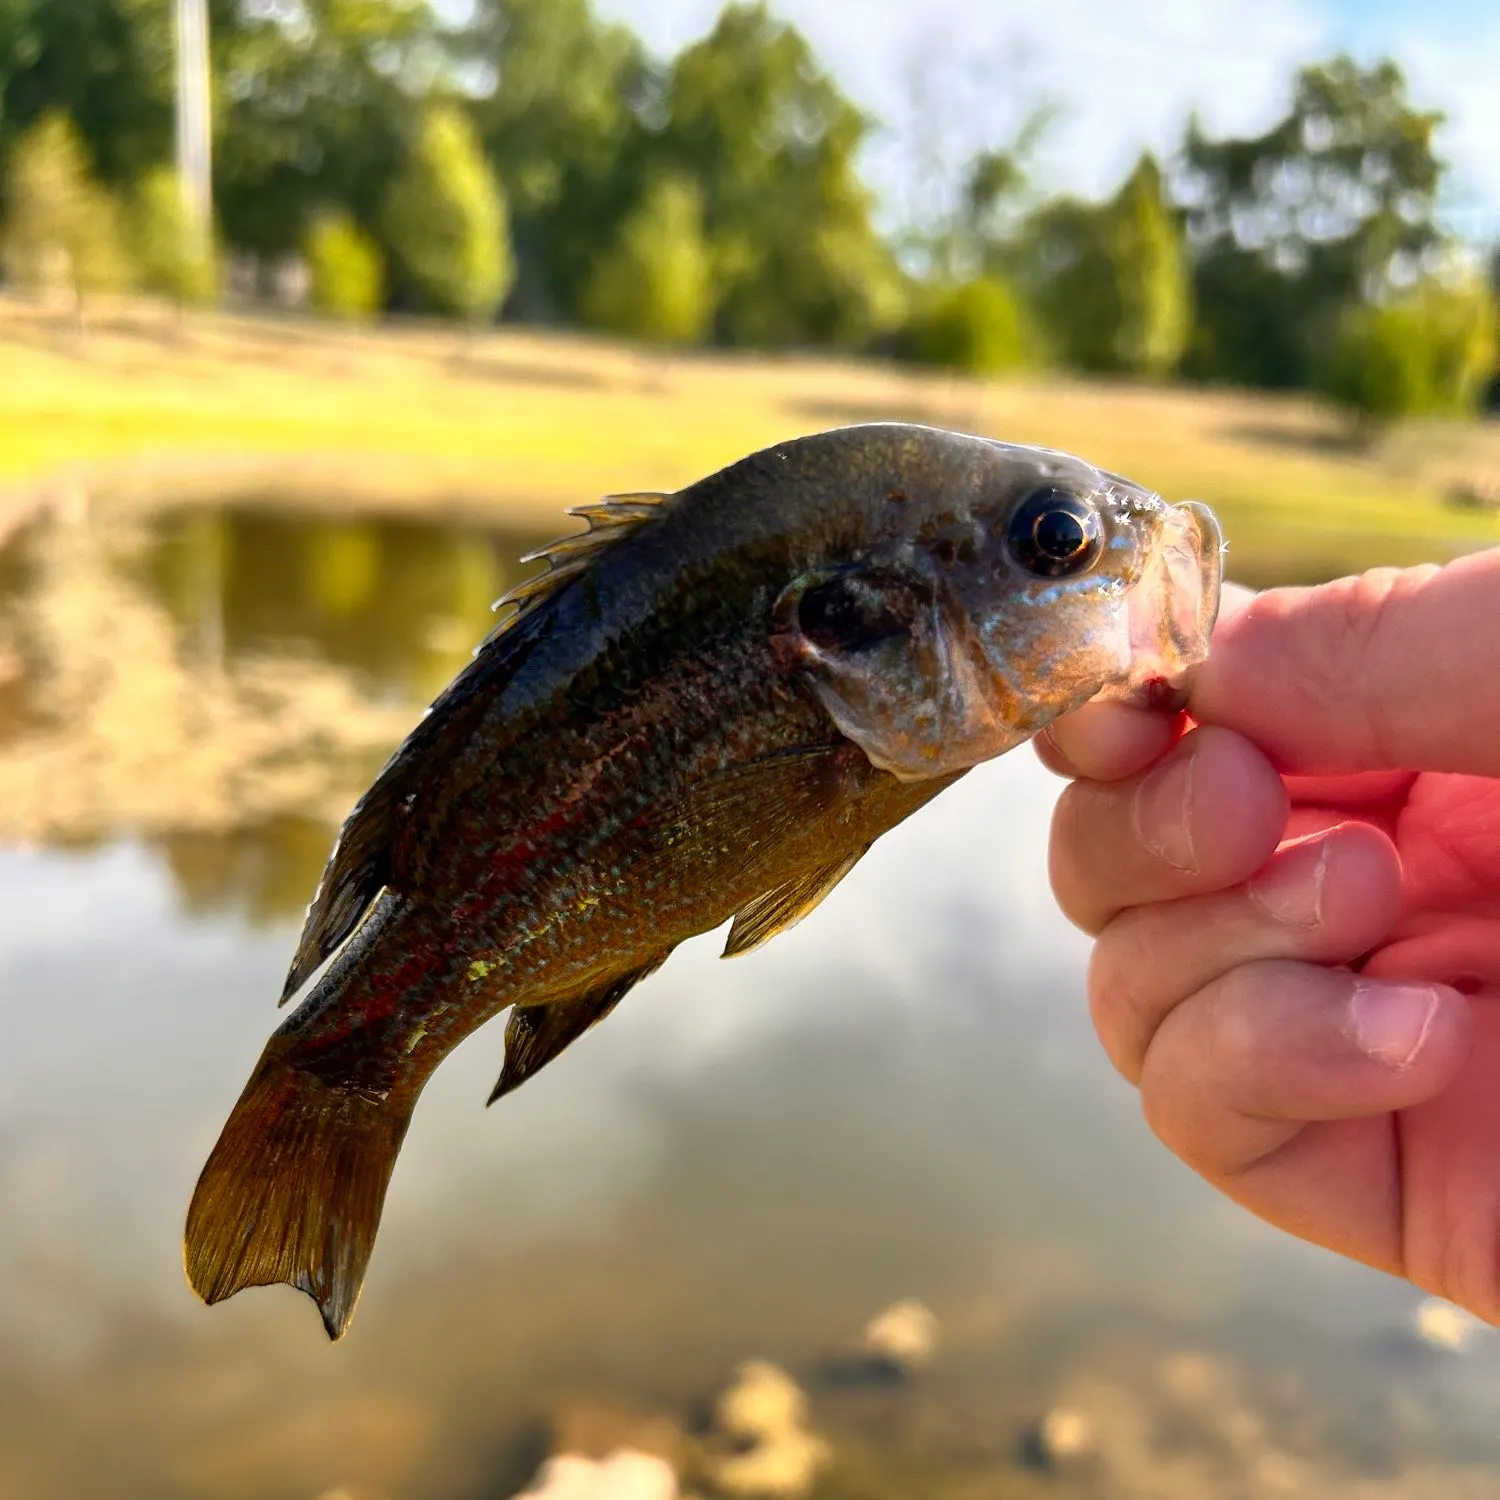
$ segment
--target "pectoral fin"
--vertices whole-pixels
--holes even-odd
[[[505,1032],[505,1058],[502,1074],[487,1102],[491,1104],[515,1089],[596,1024],[606,1017],[632,987],[657,969],[668,955],[664,952],[638,968],[623,974],[612,975],[592,990],[540,1004],[516,1006],[511,1013]]]
[[[722,956],[726,958],[749,952],[794,925],[818,905],[849,872],[868,849],[868,845],[837,863],[814,869],[755,898],[735,916]]]

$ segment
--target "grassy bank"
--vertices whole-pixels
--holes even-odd
[[[756,447],[801,432],[854,421],[903,417],[1069,449],[1172,495],[1204,498],[1222,514],[1241,576],[1303,576],[1380,561],[1404,561],[1500,543],[1500,518],[1456,507],[1444,498],[1454,484],[1500,478],[1500,429],[1440,424],[1400,430],[1371,452],[1351,447],[1340,419],[1304,400],[1042,378],[983,383],[905,371],[872,362],[720,355],[660,356],[581,337],[505,331],[472,337],[420,326],[357,334],[299,321],[209,315],[184,322],[134,306],[97,318],[86,339],[32,310],[0,301],[0,486],[13,506],[70,479],[107,503],[156,505],[267,492],[320,507],[424,508],[545,525],[564,507],[610,491],[678,486]]]

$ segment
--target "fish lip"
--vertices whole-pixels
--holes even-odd
[[[1160,533],[1148,556],[1144,570],[1132,588],[1129,604],[1129,671],[1126,679],[1104,690],[1098,697],[1176,713],[1186,708],[1198,667],[1206,658],[1221,599],[1223,533],[1212,511],[1198,501],[1163,506]]]
[[[1201,502],[1190,500],[1172,506],[1172,510],[1187,517],[1191,522],[1196,534],[1196,548],[1199,570],[1199,599],[1194,633],[1206,644],[1211,637],[1221,605],[1223,571],[1222,562],[1226,547],[1223,530],[1211,509]]]
[[[1223,531],[1212,511],[1199,501],[1186,501],[1169,506],[1156,564],[1165,590],[1159,625],[1165,649],[1160,654],[1163,673],[1144,684],[1143,698],[1152,706],[1170,707],[1175,711],[1185,707],[1198,666],[1205,660],[1220,606],[1224,544]]]

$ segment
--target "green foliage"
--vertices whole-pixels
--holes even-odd
[[[435,310],[478,322],[491,317],[503,300],[514,279],[505,199],[483,156],[472,124],[463,112],[452,106],[435,106],[428,110],[386,195],[383,214],[385,234],[408,290],[423,304]]]
[[[1143,157],[1113,200],[1097,206],[1065,198],[1046,206],[1032,221],[1016,258],[1055,351],[1065,363],[1089,370],[1122,371],[1160,376],[1170,373],[1183,353],[1191,326],[1191,281],[1182,229],[1167,200],[1160,170],[1149,156]]]
[[[921,362],[954,368],[973,374],[992,374],[1015,368],[1025,363],[1031,341],[1024,313],[1016,294],[1005,282],[992,275],[932,290],[913,316],[902,341],[909,354]]]
[[[378,244],[361,230],[347,213],[336,211],[320,215],[309,230],[304,249],[311,279],[310,294],[313,307],[329,316],[351,322],[367,321],[381,309],[384,299],[384,264]]]
[[[583,296],[581,310],[586,321],[597,327],[656,342],[688,345],[702,341],[713,313],[712,265],[703,232],[703,196],[695,183],[683,177],[664,175],[651,181],[640,204],[625,220],[615,241],[598,259]]]
[[[1377,427],[1400,417],[1426,415],[1462,415],[1472,412],[1496,364],[1496,305],[1493,291],[1477,276],[1445,280],[1433,279],[1388,302],[1354,306],[1342,318],[1329,355],[1318,373],[1320,387],[1332,398],[1349,409],[1363,425]]]
[[[0,157],[47,115],[60,111],[72,120],[101,181],[121,194],[172,151],[174,48],[171,6],[160,0],[0,0]],[[223,22],[233,0],[215,0],[210,8],[215,23]]]
[[[708,36],[679,55],[672,69],[657,153],[704,186],[706,227],[721,297],[717,331],[730,342],[755,346],[827,343],[855,348],[897,325],[905,311],[905,281],[871,220],[872,200],[854,166],[869,123],[836,89],[797,30],[773,18],[764,4],[729,4]]]
[[[1329,339],[1343,308],[1395,288],[1402,274],[1440,242],[1432,217],[1442,172],[1432,141],[1442,115],[1412,108],[1400,69],[1387,60],[1364,70],[1345,56],[1298,73],[1291,111],[1270,130],[1256,138],[1210,141],[1192,124],[1184,150],[1191,230],[1197,246],[1195,285],[1199,324],[1190,368],[1199,375],[1261,385],[1306,384],[1318,349]]]
[[[1192,286],[1182,225],[1168,203],[1160,168],[1148,155],[1142,159],[1109,207],[1107,241],[1119,303],[1119,318],[1112,349],[1120,368],[1159,377],[1171,373],[1185,350],[1192,324]]]
[[[599,22],[587,0],[475,0],[471,19],[452,41],[461,65],[495,81],[471,106],[487,155],[508,193],[518,265],[514,303],[521,315],[548,318],[574,315],[598,254],[626,212],[641,200],[646,136],[639,117],[659,91],[659,81],[637,38],[623,26]]]
[[[157,167],[148,172],[136,188],[130,208],[129,223],[133,253],[141,285],[185,304],[211,303],[216,292],[216,270],[211,231],[199,230],[193,225],[178,173],[169,168]]]
[[[289,254],[301,246],[309,224],[328,202],[344,204],[360,223],[377,224],[386,188],[419,121],[442,63],[440,32],[429,0],[295,0],[295,4],[213,0],[217,13],[211,18],[217,120],[215,152],[216,205],[229,242],[264,255]],[[163,0],[148,0],[161,11],[170,10]]]
[[[66,116],[56,113],[43,117],[14,147],[9,164],[5,254],[8,271],[19,284],[40,295],[65,287],[80,308],[91,294],[121,289],[129,283],[131,270],[122,239],[117,203],[93,179],[76,130]]]

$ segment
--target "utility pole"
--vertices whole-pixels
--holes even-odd
[[[176,164],[195,249],[206,252],[212,223],[211,136],[207,0],[176,0]]]

